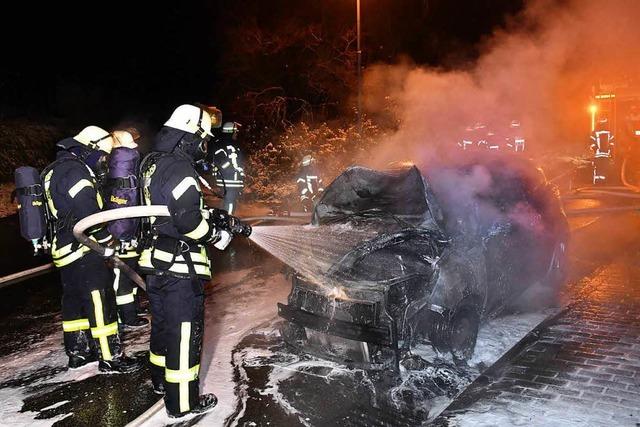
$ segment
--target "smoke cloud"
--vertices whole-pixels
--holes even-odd
[[[511,19],[505,29],[497,30],[484,45],[479,59],[464,69],[448,70],[418,67],[406,61],[393,65],[374,65],[367,69],[364,80],[365,108],[370,115],[379,117],[392,115],[399,123],[397,131],[381,144],[381,149],[367,163],[375,167],[385,167],[391,161],[411,160],[422,167],[436,157],[441,160],[457,153],[456,145],[467,126],[481,121],[498,134],[514,119],[521,121],[529,157],[551,150],[573,153],[585,151],[590,128],[589,99],[593,86],[599,82],[623,82],[640,72],[640,57],[637,53],[637,45],[640,40],[640,2],[633,0],[573,0],[561,1],[537,0],[530,2],[521,14]]]

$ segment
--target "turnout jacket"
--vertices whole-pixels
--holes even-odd
[[[54,264],[58,267],[66,266],[83,257],[91,249],[78,243],[72,233],[73,226],[81,219],[101,211],[103,207],[103,200],[98,190],[96,181],[93,171],[80,159],[68,151],[60,151],[57,156],[57,160],[45,169],[43,180],[46,200],[51,217],[55,224],[55,230],[52,245],[52,255]],[[112,236],[105,227],[98,227],[88,231],[91,238],[103,244],[111,240]]]
[[[214,156],[214,162],[220,173],[216,180],[217,187],[236,188],[242,189],[244,186],[244,180],[245,174],[243,166],[244,160],[238,144],[230,141],[223,142],[223,146],[215,151]]]
[[[157,153],[155,160],[151,159],[151,164],[143,164],[142,169],[143,202],[147,205],[167,205],[171,217],[151,218],[151,234],[140,256],[139,263],[142,271],[148,274],[165,275],[182,278],[192,278],[196,276],[206,279],[211,278],[210,262],[205,242],[216,242],[220,237],[220,231],[209,223],[199,182],[199,178],[189,158],[185,154],[177,153]]]

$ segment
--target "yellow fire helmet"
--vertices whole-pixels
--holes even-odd
[[[203,109],[193,105],[185,104],[176,108],[169,119],[163,125],[186,132],[197,135],[203,138],[206,136],[213,136],[211,132],[212,124],[211,116],[205,111]]]
[[[76,141],[94,150],[100,150],[110,154],[114,141],[111,133],[97,126],[87,126],[79,133],[73,137]]]

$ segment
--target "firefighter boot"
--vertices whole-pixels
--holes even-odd
[[[164,367],[157,366],[152,363],[150,365],[151,377],[152,381],[153,393],[160,395],[165,395],[164,375],[165,375],[164,371]]]
[[[100,343],[98,348],[100,349],[99,354],[100,358],[98,367],[101,372],[116,373],[130,373],[138,370],[142,367],[142,363],[136,359],[128,357],[123,354],[119,336],[114,334],[110,336],[106,337],[106,343]]]
[[[67,332],[64,333],[64,339],[66,351],[69,358],[68,365],[69,369],[77,369],[83,366],[98,360],[97,351],[88,330],[79,330],[81,331]]]
[[[99,360],[99,369],[101,372],[114,373],[131,373],[136,371],[140,369],[143,365],[137,359],[129,357],[124,355],[120,355],[119,357],[114,358],[111,360]]]
[[[217,397],[212,393],[200,395],[199,400],[197,404],[190,410],[186,412],[176,413],[171,412],[167,409],[168,416],[171,418],[179,418],[184,417],[190,415],[198,415],[206,413],[214,409],[217,404]]]

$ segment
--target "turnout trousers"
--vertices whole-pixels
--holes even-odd
[[[137,293],[138,289],[136,284],[123,272],[118,268],[114,268],[114,273],[113,288],[115,292],[118,315],[120,323],[127,324],[133,324],[137,319]],[[137,269],[138,257],[122,258],[122,260],[135,271]]]
[[[222,205],[222,209],[226,210],[229,214],[234,215],[234,213],[237,208],[237,200],[242,192],[243,188],[241,187],[227,187],[224,196]]]
[[[122,352],[122,348],[118,333],[115,295],[111,286],[112,280],[112,274],[102,258],[93,252],[89,252],[81,258],[68,265],[60,267],[61,279],[63,288],[62,305],[62,312],[65,350],[70,357],[75,356],[87,357],[97,350],[99,359],[111,360],[120,356]]]
[[[165,404],[168,411],[174,414],[186,412],[195,407],[199,401],[199,373],[204,321],[204,279],[185,279],[168,276],[147,275],[147,293],[151,308],[152,320],[150,343],[150,356],[152,379],[156,385],[163,380],[165,389]]]

